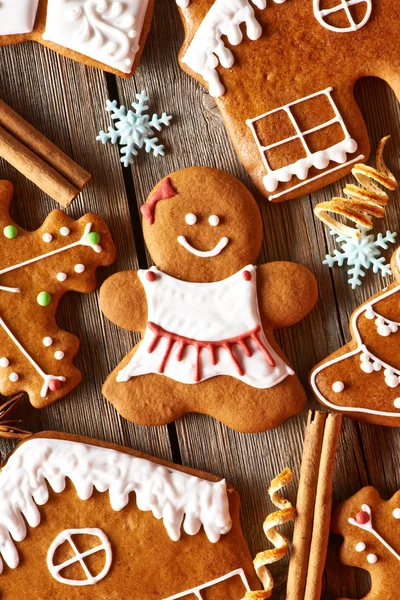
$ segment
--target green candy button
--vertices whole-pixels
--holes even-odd
[[[18,235],[18,231],[16,226],[12,225],[8,225],[10,226],[6,226],[3,231],[5,237],[9,239],[13,239]]]
[[[96,232],[90,232],[87,237],[88,241],[91,245],[96,245],[99,243],[100,239],[100,235]]]
[[[44,307],[49,305],[51,301],[51,297],[50,293],[46,292],[47,291],[43,291],[39,293],[37,297],[37,301],[39,305]]]

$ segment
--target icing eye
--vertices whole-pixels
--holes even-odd
[[[215,226],[217,226],[218,225],[220,221],[219,217],[215,215],[211,215],[209,218],[209,221],[210,225]]]
[[[193,225],[197,222],[197,218],[195,214],[191,213],[190,213],[186,215],[185,220],[188,225]]]

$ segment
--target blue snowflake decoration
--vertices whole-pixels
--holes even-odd
[[[126,168],[133,163],[134,157],[138,155],[138,151],[144,147],[147,153],[153,153],[154,157],[164,156],[164,146],[159,143],[159,139],[154,136],[154,130],[161,131],[163,126],[169,126],[173,117],[163,112],[160,118],[157,114],[153,114],[152,118],[146,113],[149,108],[147,104],[149,99],[145,91],[136,94],[137,101],[132,103],[133,110],[126,110],[125,106],[118,107],[117,101],[113,101],[107,100],[106,110],[111,114],[111,118],[115,123],[115,128],[109,125],[108,132],[100,131],[96,139],[104,144],[110,142],[114,144],[118,143],[122,146],[121,151],[122,156],[121,161]]]
[[[387,250],[389,244],[395,244],[397,233],[387,231],[385,236],[378,232],[376,240],[374,234],[369,234],[364,230],[360,230],[360,238],[351,238],[334,231],[330,231],[331,235],[336,236],[336,241],[341,245],[340,249],[335,249],[332,255],[327,255],[323,263],[328,265],[331,269],[336,263],[340,268],[346,261],[349,268],[347,273],[351,276],[348,281],[353,290],[362,284],[361,278],[365,276],[365,271],[372,267],[374,273],[381,272],[381,276],[386,276],[391,275],[390,264],[387,263],[385,258],[381,256],[382,249]]]

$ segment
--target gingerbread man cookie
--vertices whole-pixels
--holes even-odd
[[[344,542],[340,550],[340,559],[343,564],[363,569],[368,570],[371,578],[371,590],[362,600],[397,600],[399,596],[400,576],[399,572],[400,550],[400,491],[387,501],[383,500],[376,489],[372,487],[365,487],[339,507],[334,514],[332,530],[344,537]]]
[[[235,429],[247,432],[261,431],[274,427],[303,408],[306,400],[304,392],[273,336],[274,329],[290,326],[305,317],[315,304],[317,296],[316,281],[307,268],[288,262],[276,262],[255,267],[262,241],[262,221],[254,198],[239,180],[223,172],[208,168],[195,167],[176,172],[159,183],[142,208],[144,237],[155,266],[147,270],[125,272],[114,275],[103,284],[100,294],[101,307],[105,315],[120,327],[141,333],[144,337],[107,379],[102,392],[123,416],[137,423],[149,425],[165,424],[191,411],[209,414]]]
[[[400,284],[395,283],[377,294],[359,307],[350,318],[351,341],[328,357],[313,369],[311,375],[311,385],[316,398],[323,404],[333,410],[342,412],[351,418],[372,423],[400,427],[400,363],[399,358],[400,330]],[[392,255],[391,266],[395,279],[400,282],[400,248]]]
[[[111,264],[115,258],[115,248],[106,224],[97,214],[87,214],[76,222],[60,210],[53,211],[38,230],[33,232],[26,231],[13,222],[9,215],[9,206],[13,193],[13,185],[5,180],[0,182],[0,393],[7,396],[23,391],[28,393],[31,404],[37,408],[44,407],[64,396],[80,382],[81,374],[72,362],[78,350],[79,340],[74,336],[60,329],[56,322],[56,312],[59,301],[67,291],[91,292],[96,288],[95,272],[97,267]]]
[[[123,77],[130,77],[134,73],[144,47],[150,27],[154,8],[154,0],[17,0],[2,0],[0,4],[0,46],[18,43],[29,40],[34,40],[66,56],[84,64],[96,67]]]
[[[398,74],[400,67],[400,53],[399,49],[400,21],[394,13],[394,0],[212,0],[177,0],[185,27],[185,40],[179,58],[182,69],[207,86],[216,100],[238,155],[258,188],[269,200],[278,202],[309,193],[337,180],[349,172],[354,164],[365,160],[371,150],[364,121],[353,95],[354,84],[362,77],[372,75],[386,80],[400,98]],[[385,42],[384,56],[381,49],[383,38]]]
[[[14,600],[25,595],[29,588],[29,599],[89,600],[176,600],[180,598],[191,598],[219,600],[241,600],[248,591],[261,589],[240,527],[238,495],[230,485],[214,476],[163,461],[123,447],[81,437],[51,433],[39,433],[18,446],[0,472],[0,587],[2,600]]]

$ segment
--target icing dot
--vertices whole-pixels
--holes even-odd
[[[219,224],[220,220],[218,216],[216,215],[212,215],[209,217],[209,221],[210,225],[215,226],[217,226]]]
[[[69,235],[70,233],[70,229],[67,227],[62,227],[60,230],[60,234],[65,237]]]
[[[156,276],[154,272],[150,271],[146,273],[146,279],[150,282],[154,282],[156,280]]]
[[[75,272],[81,274],[79,273],[83,273],[85,270],[85,266],[82,264],[76,264],[74,268]]]
[[[361,525],[364,525],[368,523],[370,519],[369,515],[368,513],[364,511],[360,511],[356,516],[356,522]]]
[[[46,347],[50,347],[52,345],[53,341],[54,340],[50,337],[48,336],[43,339],[43,345]]]
[[[373,364],[369,362],[364,361],[363,363],[362,361],[360,366],[362,371],[368,374],[372,373],[374,370]]]
[[[393,517],[396,519],[400,519],[400,508],[396,508],[393,512]]]
[[[388,337],[392,332],[389,326],[382,324],[383,325],[379,325],[377,329],[378,334],[382,336],[383,337]]]
[[[9,360],[5,357],[4,357],[0,359],[0,367],[5,368],[9,366]]]
[[[362,542],[358,542],[355,548],[355,550],[359,553],[364,552],[366,548],[366,544]]]
[[[343,391],[345,386],[344,387],[344,383],[341,381],[337,381],[332,384],[332,389],[335,393],[339,393]]]
[[[96,232],[90,232],[87,237],[88,242],[92,245],[96,245],[99,243],[100,239],[100,235]]]
[[[185,216],[185,220],[188,225],[193,225],[197,222],[197,218],[195,214],[191,213],[190,213]]]
[[[13,239],[17,236],[18,232],[17,228],[13,225],[9,225],[4,228],[3,231],[4,236],[8,239]]]
[[[49,305],[51,301],[51,296],[48,292],[44,291],[43,291],[39,293],[37,297],[37,302],[39,305],[44,307]]]
[[[17,373],[13,372],[9,375],[9,380],[12,382],[17,382],[19,379],[19,375]]]
[[[50,381],[48,386],[50,390],[54,392],[57,391],[61,388],[61,383],[58,379],[54,379]]]
[[[394,401],[394,407],[400,409],[400,398],[396,398]]]
[[[64,282],[67,278],[67,274],[63,272],[59,272],[56,277],[59,282]]]
[[[246,281],[250,281],[251,279],[251,273],[249,271],[245,270],[246,271],[243,271],[242,275],[244,280]]]
[[[43,241],[47,243],[51,242],[53,238],[53,236],[49,233],[44,233],[42,237]]]
[[[61,360],[63,359],[65,355],[63,351],[56,351],[54,355],[54,356],[56,359],[57,360]]]
[[[369,564],[374,564],[376,563],[378,559],[376,555],[374,554],[370,554],[367,556],[367,560]]]
[[[399,379],[396,375],[392,374],[393,375],[387,375],[385,378],[385,382],[387,385],[389,387],[394,389],[395,388],[399,385]]]

